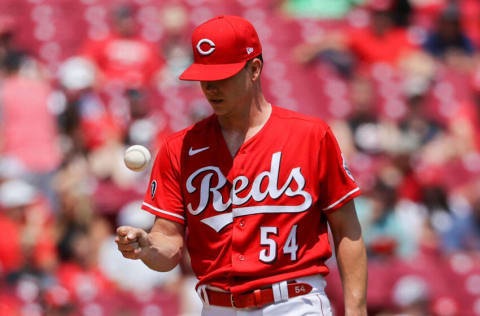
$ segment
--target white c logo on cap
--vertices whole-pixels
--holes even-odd
[[[201,39],[197,44],[196,49],[197,47],[198,52],[202,55],[210,55],[215,49],[215,45],[212,40],[206,39]],[[204,43],[206,43],[210,45],[210,49],[206,51],[202,50],[201,45]]]

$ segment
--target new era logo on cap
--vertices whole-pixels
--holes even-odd
[[[262,53],[262,48],[256,31],[251,23],[241,17],[224,15],[216,17],[202,24],[195,29],[192,36],[192,45],[194,56],[194,63],[181,74],[180,79],[185,80],[214,81],[228,78],[236,74],[245,66],[246,62]]]

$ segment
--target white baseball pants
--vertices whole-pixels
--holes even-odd
[[[280,301],[270,304],[258,309],[238,309],[208,305],[203,302],[202,316],[308,316],[332,316],[332,313],[329,301],[324,291],[327,282],[319,275],[305,277],[296,278],[296,282],[302,282],[310,284],[312,287],[312,291],[308,294],[290,298],[284,301]]]

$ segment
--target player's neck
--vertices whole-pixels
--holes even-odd
[[[223,136],[231,154],[235,156],[241,145],[259,132],[268,120],[271,114],[272,110],[271,104],[266,101],[262,94],[261,98],[247,106],[241,108],[245,110],[240,112],[235,115],[224,116],[218,117],[219,122],[221,127]]]
[[[262,94],[245,104],[247,105],[238,106],[238,111],[222,116],[217,116],[222,130],[226,133],[242,133],[246,135],[250,134],[253,131],[261,129],[271,115],[271,104],[267,102]]]

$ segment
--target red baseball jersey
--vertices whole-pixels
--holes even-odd
[[[242,145],[234,158],[230,153],[215,115],[167,138],[156,158],[153,168],[149,187],[142,208],[160,217],[187,225],[187,247],[191,257],[192,267],[199,280],[197,285],[208,284],[236,293],[243,292],[280,281],[313,274],[328,274],[328,269],[323,262],[331,256],[325,213],[334,211],[358,195],[360,191],[347,167],[335,138],[328,126],[320,120],[274,106],[272,114],[262,129]]]

